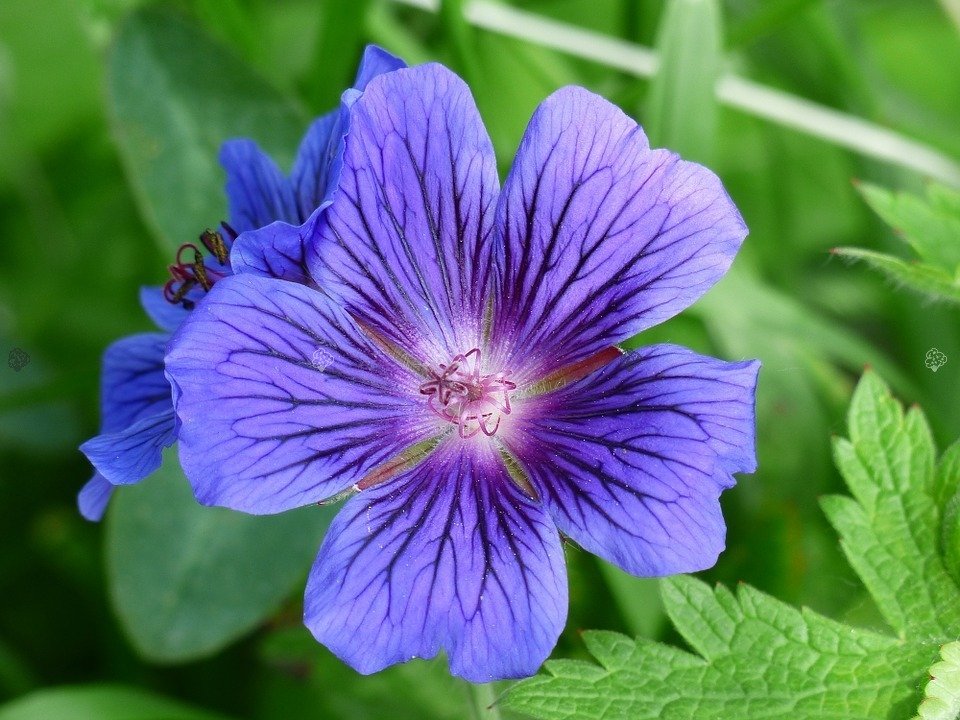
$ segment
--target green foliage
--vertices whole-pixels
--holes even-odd
[[[947,572],[938,534],[946,486],[957,487],[956,450],[948,451],[937,469],[933,441],[922,413],[916,407],[905,414],[876,373],[867,372],[858,386],[848,414],[849,438],[835,441],[835,459],[854,497],[824,497],[823,508],[840,535],[843,550],[896,635],[882,634],[836,622],[810,610],[793,608],[744,584],[734,594],[720,585],[712,590],[702,581],[680,576],[661,582],[665,607],[674,625],[696,654],[662,644],[606,632],[586,632],[583,639],[596,662],[550,661],[544,674],[513,686],[506,697],[505,706],[546,720],[625,718],[712,718],[736,720],[782,717],[818,719],[908,718],[919,701],[917,689],[941,646],[960,635],[960,588]],[[931,674],[944,680],[927,694],[944,699],[956,670],[940,665]],[[954,650],[945,650],[945,660],[954,658]]]
[[[138,689],[119,686],[105,685],[55,688],[36,692],[0,707],[0,720],[225,720],[224,716],[198,710]]]
[[[923,691],[925,696],[918,709],[918,714],[911,720],[956,720],[960,715],[960,640],[944,645],[941,651],[942,661],[935,664],[930,668],[930,680]]]
[[[445,657],[427,661],[421,660],[390,668],[371,677],[360,676],[329,653],[318,649],[315,641],[303,626],[277,631],[263,644],[261,652],[266,665],[273,669],[263,703],[279,716],[295,717],[299,707],[310,706],[318,716],[376,720],[385,716],[385,708],[390,707],[389,720],[461,720],[469,716],[471,700],[468,686],[450,676]]]
[[[270,617],[295,587],[298,591],[334,509],[315,507],[265,518],[197,505],[173,452],[169,452],[161,469],[145,482],[118,491],[108,518],[106,547],[110,587],[117,613],[134,645],[149,659],[165,662],[181,662],[214,653]]]
[[[842,549],[873,598],[883,616],[900,637],[914,639],[945,639],[960,634],[960,605],[957,585],[947,572],[941,551],[939,531],[943,509],[936,501],[944,492],[937,486],[947,479],[935,471],[935,447],[923,413],[916,406],[904,414],[875,373],[867,372],[855,393],[848,418],[850,439],[837,439],[834,444],[835,459],[854,497],[830,496],[822,500],[823,509],[840,535]]]
[[[504,34],[458,25],[463,2],[446,3],[446,17],[396,3],[234,0],[96,0],[0,1],[0,549],[0,702],[60,684],[110,680],[240,718],[327,720],[391,717],[472,718],[469,693],[447,675],[444,662],[414,662],[371,677],[360,677],[312,640],[300,623],[298,603],[323,520],[290,543],[299,565],[277,580],[272,601],[238,611],[228,597],[224,624],[200,598],[196,574],[158,588],[145,563],[129,576],[155,590],[151,598],[128,587],[126,605],[117,612],[113,538],[127,511],[167,518],[193,504],[182,478],[159,475],[141,488],[123,489],[106,525],[87,524],[76,515],[75,495],[91,471],[76,446],[97,431],[97,384],[102,350],[111,340],[150,327],[135,299],[138,285],[162,283],[171,248],[224,217],[225,203],[217,151],[227,136],[253,136],[286,167],[311,116],[330,108],[353,73],[361,44],[377,41],[414,64],[439,60],[467,72],[505,174],[531,112],[542,98],[562,85],[581,84],[612,99],[651,130],[652,112],[672,114],[662,142],[695,157],[712,121],[708,78],[723,69],[929,142],[940,153],[960,155],[960,39],[936,3],[827,3],[816,0],[724,0],[725,51],[715,53],[710,15],[689,15],[666,31],[670,0],[510,0],[525,11],[625,41],[662,42],[670,58],[656,83]],[[881,274],[855,271],[826,255],[831,246],[870,248],[907,277],[894,282],[949,294],[957,275],[912,248],[937,234],[930,219],[958,216],[949,190],[927,199],[875,194],[916,237],[899,254],[848,181],[854,176],[888,187],[922,188],[923,178],[723,107],[712,130],[712,162],[752,231],[729,277],[689,311],[639,338],[639,342],[678,342],[727,359],[762,358],[758,413],[760,470],[723,496],[729,547],[707,580],[747,581],[779,599],[877,627],[884,621],[854,577],[815,498],[841,488],[826,439],[840,424],[854,376],[868,362],[903,396],[924,406],[935,436],[944,441],[960,436],[960,410],[954,390],[960,362],[960,332],[955,303],[923,304],[911,293],[893,293]],[[666,639],[657,581],[633,578],[572,551],[570,620],[554,657],[586,657],[577,627],[611,628]],[[947,573],[960,582],[960,450],[955,446],[942,457],[932,492],[945,517],[935,534]],[[229,531],[207,566],[233,568],[232,587],[255,582],[248,540]],[[216,633],[199,632],[192,656],[217,654],[188,664],[154,663],[172,642],[193,619],[207,618]],[[162,577],[172,579],[174,558],[198,554],[183,537],[156,561]],[[918,669],[908,702],[891,710],[893,720],[912,715],[928,677]],[[153,707],[151,694],[130,690],[123,701],[126,715]],[[13,346],[27,350],[32,362],[17,374],[2,363]],[[934,346],[950,359],[936,374],[924,368],[924,355]],[[259,567],[266,578],[285,561],[286,545]],[[680,654],[700,664],[690,683],[699,683],[718,662]],[[77,692],[66,697],[75,716],[85,707]],[[148,551],[132,539],[129,563]],[[910,547],[891,537],[887,555]],[[774,603],[776,617],[794,617],[786,605]],[[896,519],[895,508],[878,504],[880,516]],[[863,539],[863,529],[853,522],[851,539]],[[34,717],[57,717],[38,704]],[[663,594],[677,600],[672,582]],[[159,604],[173,595],[174,610]]]
[[[707,162],[712,156],[718,110],[714,86],[722,64],[721,13],[719,0],[677,0],[668,4],[658,35],[658,48],[660,52],[660,67],[651,85],[645,121],[653,146],[670,148],[691,159]]]
[[[870,266],[880,271],[896,283],[935,299],[942,299],[960,303],[960,192],[937,184],[929,185],[926,199],[907,193],[894,193],[869,184],[861,186],[861,192],[870,206],[885,222],[896,230],[915,252],[919,260],[907,261],[893,255],[857,248],[838,248],[834,252],[843,257],[865,261]]]
[[[147,8],[125,19],[110,56],[109,99],[118,144],[144,216],[166,248],[173,249],[225,218],[224,175],[217,158],[222,141],[235,137],[251,137],[279,162],[289,164],[308,119],[298,106],[272,88],[231,52],[173,12]]]

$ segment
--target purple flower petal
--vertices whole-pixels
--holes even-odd
[[[305,284],[313,284],[306,266],[307,238],[314,233],[317,214],[325,209],[337,188],[342,166],[343,140],[350,109],[370,81],[381,74],[405,67],[404,62],[378,47],[370,45],[366,49],[359,67],[354,88],[346,93],[342,107],[319,118],[312,123],[300,145],[291,173],[290,181],[300,217],[294,219],[278,216],[281,221],[254,231],[242,233],[233,246],[231,258],[235,273],[249,272]],[[303,224],[299,228],[287,223]]]
[[[164,412],[146,416],[118,431],[101,433],[82,444],[80,449],[100,474],[114,485],[137,483],[162,465],[162,449],[176,442],[176,417],[171,406]]]
[[[314,225],[312,219],[300,226],[295,226],[279,221],[257,230],[245,232],[239,235],[232,246],[230,258],[234,274],[250,273],[264,277],[275,278],[306,285],[314,285],[307,265],[308,239],[312,236]]]
[[[718,500],[721,491],[734,483],[732,472],[752,472],[755,468],[754,439],[754,394],[759,362],[726,363],[671,345],[657,345],[629,352],[602,369],[553,393],[526,399],[518,415],[516,432],[506,438],[561,531],[590,551],[639,576],[655,576],[700,570],[712,566],[724,544],[725,529]]]
[[[437,422],[419,406],[418,379],[368,340],[341,309],[313,289],[247,274],[221,279],[172,338],[166,364],[180,421],[180,461],[200,501],[264,515],[319,501],[348,487],[373,468],[432,432]]]
[[[651,150],[640,127],[611,103],[581,88],[569,87],[556,92],[541,104],[531,120],[497,206],[497,228],[504,233],[501,282],[493,327],[493,342],[510,345],[506,364],[524,367],[529,374],[543,374],[592,355],[670,317],[687,307],[724,275],[748,230],[716,176],[701,166],[683,161],[666,150]]]
[[[297,201],[291,185],[271,158],[260,150],[256,143],[247,139],[234,139],[224,143],[221,148],[220,161],[227,174],[226,192],[228,197],[230,225],[239,233],[259,228],[277,220],[284,220],[291,223],[301,222]]]
[[[115,486],[99,473],[95,473],[93,477],[86,483],[79,493],[77,498],[79,511],[85,519],[98,523],[104,515]]]
[[[123,429],[141,419],[167,413],[172,409],[170,388],[164,375],[164,353],[169,336],[164,333],[143,333],[122,338],[110,345],[104,354],[101,381],[101,398],[102,432],[113,433]]]
[[[299,222],[304,222],[322,205],[327,201],[336,184],[340,169],[334,161],[343,138],[341,111],[338,109],[319,118],[312,123],[300,145],[291,173],[290,181],[295,194],[299,211]]]
[[[342,143],[350,106],[371,80],[382,74],[407,67],[403,61],[378,47],[370,44],[365,50],[359,66],[352,92],[347,91],[348,99],[341,108],[319,118],[312,124],[300,146],[291,174],[291,180],[298,202],[302,221],[306,221],[323,203],[329,200],[337,185],[342,165]]]
[[[490,271],[492,205],[499,186],[493,149],[466,84],[440,65],[428,65],[384,74],[374,79],[352,107],[338,195],[321,222],[321,239],[312,273],[320,286],[340,299],[365,322],[424,360],[444,361],[479,344]]]
[[[407,63],[377,45],[368,45],[365,49],[359,65],[353,88],[362,92],[373,79],[382,74],[405,68]]]
[[[145,333],[127,337],[113,343],[104,354],[101,384],[101,433],[82,444],[80,448],[98,472],[88,484],[79,499],[82,514],[89,519],[95,519],[100,501],[107,502],[109,496],[97,491],[98,478],[116,485],[138,482],[158,468],[162,460],[162,450],[175,441],[175,422],[170,387],[165,378],[163,360],[168,335],[164,333]]]
[[[140,288],[140,302],[150,319],[160,328],[169,332],[174,331],[186,317],[189,311],[179,304],[172,304],[164,298],[163,286],[150,286]]]
[[[362,674],[417,657],[429,658],[446,649],[452,673],[475,682],[532,675],[549,654],[564,624],[567,604],[564,556],[556,529],[542,507],[527,500],[509,479],[502,462],[490,446],[478,444],[466,451],[458,440],[441,444],[430,457],[404,475],[358,494],[345,505],[330,527],[308,581],[304,620],[318,640]]]

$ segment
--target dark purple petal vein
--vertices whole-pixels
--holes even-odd
[[[639,576],[655,576],[700,570],[712,566],[724,545],[725,529],[718,500],[720,493],[734,483],[732,472],[752,472],[755,468],[754,439],[754,394],[759,362],[728,363],[670,345],[657,345],[629,352],[592,375],[552,393],[525,400],[516,431],[507,440],[561,531],[590,551]]]
[[[595,353],[671,317],[695,301],[725,273],[746,234],[745,224],[714,173],[688,162],[665,150],[651,150],[640,127],[611,103],[581,88],[569,87],[556,92],[541,104],[531,120],[497,205],[497,231],[502,234],[492,340],[503,354],[503,362],[536,378]]]
[[[435,424],[421,412],[417,396],[417,380],[365,338],[346,314],[317,291],[297,284],[246,274],[220,280],[172,339],[166,365],[180,421],[180,459],[199,501],[264,515],[323,500],[355,483],[363,474],[423,438]]]
[[[362,319],[423,360],[442,361],[478,345],[489,282],[491,217],[498,184],[494,153],[467,85],[450,71],[436,64],[395,71],[375,78],[352,107],[339,188],[322,222],[314,275],[319,285],[348,305]]]
[[[488,445],[477,445],[474,452],[463,452],[459,441],[446,441],[423,462],[400,477],[354,496],[344,507],[329,530],[308,581],[304,620],[318,640],[361,673],[371,673],[416,657],[428,658],[445,649],[452,673],[475,682],[532,675],[549,654],[563,626],[568,605],[563,552],[556,529],[542,507],[527,500],[511,482],[499,457]]]

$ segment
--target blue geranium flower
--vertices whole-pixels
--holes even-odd
[[[346,93],[341,108],[317,119],[308,130],[300,146],[289,178],[252,140],[238,139],[225,142],[219,157],[226,172],[229,221],[218,231],[206,231],[199,237],[203,249],[190,242],[179,249],[166,286],[141,289],[141,304],[162,332],[143,333],[121,339],[110,346],[104,355],[101,385],[101,433],[83,444],[80,448],[94,466],[95,474],[78,494],[80,512],[88,519],[100,520],[115,486],[139,482],[160,466],[162,449],[176,442],[178,427],[162,362],[169,337],[212,286],[225,277],[252,268],[279,278],[306,283],[303,248],[296,234],[282,231],[324,212],[339,175],[346,113],[373,77],[406,66],[403,62],[373,45],[364,54],[353,89]],[[263,232],[252,238],[248,232],[263,228]]]
[[[375,78],[352,109],[340,183],[327,213],[290,232],[292,240],[309,239],[307,268],[318,289],[251,273],[225,279],[184,323],[169,345],[167,368],[181,422],[180,459],[200,502],[264,514],[350,496],[323,541],[306,589],[305,622],[317,639],[361,673],[446,650],[452,673],[474,681],[531,675],[548,656],[566,620],[567,592],[561,534],[633,574],[652,577],[712,566],[724,544],[725,528],[718,499],[737,473],[753,471],[756,361],[728,363],[667,344],[623,352],[616,345],[683,310],[725,274],[747,231],[716,175],[665,150],[652,150],[638,125],[607,101],[580,88],[563,88],[544,101],[533,116],[502,190],[491,144],[466,85],[441,65],[427,65]]]

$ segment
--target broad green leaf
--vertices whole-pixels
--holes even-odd
[[[787,717],[797,720],[849,720],[909,717],[920,702],[920,688],[942,645],[960,635],[960,590],[946,572],[937,537],[941,510],[936,502],[942,483],[941,470],[955,468],[950,452],[937,469],[933,443],[923,415],[916,408],[905,414],[876,373],[867,372],[858,386],[849,411],[849,440],[837,440],[837,463],[854,496],[825,498],[823,507],[841,534],[844,551],[896,634],[879,633],[837,622],[807,609],[796,609],[744,584],[734,593],[721,586],[712,589],[692,577],[680,576],[660,581],[668,617],[694,652],[607,632],[586,632],[583,638],[595,662],[557,660],[546,663],[545,673],[513,686],[504,700],[506,707],[548,720],[668,719],[770,720]],[[928,688],[928,696],[944,698],[942,690]]]
[[[941,185],[930,185],[926,199],[909,193],[895,193],[875,185],[863,184],[859,187],[864,198],[870,206],[886,223],[899,232],[924,262],[942,270],[951,276],[955,276],[960,268],[960,193]]]
[[[484,81],[471,88],[496,151],[501,170],[505,171],[509,167],[518,143],[536,107],[548,95],[559,87],[577,82],[577,76],[573,73],[567,60],[555,52],[491,33],[478,33],[475,38],[480,60],[478,70]]]
[[[321,112],[337,106],[342,91],[351,85],[356,72],[356,64],[362,53],[363,24],[372,0],[353,0],[353,2],[334,2],[318,3],[315,8],[322,18],[315,45],[310,69],[304,91],[312,106]]]
[[[193,239],[199,232],[225,218],[224,176],[217,159],[221,143],[231,137],[251,137],[284,166],[288,166],[308,121],[299,108],[268,85],[228,49],[174,13],[162,9],[150,8],[133,13],[122,25],[109,58],[108,96],[117,142],[144,216],[168,250]]]
[[[134,646],[148,659],[165,662],[179,662],[210,655],[257,626],[277,609],[291,593],[299,591],[334,509],[313,507],[274,516],[251,516],[223,509],[203,507],[195,501],[172,451],[167,454],[162,468],[145,482],[118,491],[108,517],[106,547],[110,590],[117,613]]]
[[[930,680],[927,684],[924,692],[925,696],[918,709],[917,715],[911,720],[956,720],[960,715],[960,640],[944,645],[941,651],[941,661],[933,665],[929,670]]]
[[[715,93],[715,83],[722,64],[722,43],[721,12],[718,0],[676,0],[668,4],[658,35],[660,66],[651,84],[645,124],[653,145],[670,148],[686,158],[705,162],[710,159],[715,138],[718,105]]]
[[[269,670],[264,675],[263,708],[272,718],[349,718],[353,720],[376,720],[387,717],[391,720],[462,720],[470,717],[470,691],[467,684],[450,675],[445,658],[418,660],[394,666],[368,677],[358,674],[317,643],[305,627],[276,630],[266,638],[261,647],[262,660]]]
[[[652,578],[639,578],[631,575],[612,564],[598,559],[599,567],[608,587],[626,623],[626,628],[632,633],[647,637],[655,637],[662,631],[666,618],[659,592],[659,580]]]
[[[225,720],[224,716],[196,709],[142,690],[115,685],[92,685],[63,687],[40,690],[0,707],[0,720]]]
[[[943,299],[960,303],[960,275],[953,276],[938,267],[913,261],[907,261],[892,255],[856,248],[837,248],[832,251],[839,256],[855,260],[862,260],[875,269],[880,271],[895,283],[934,299]]]

